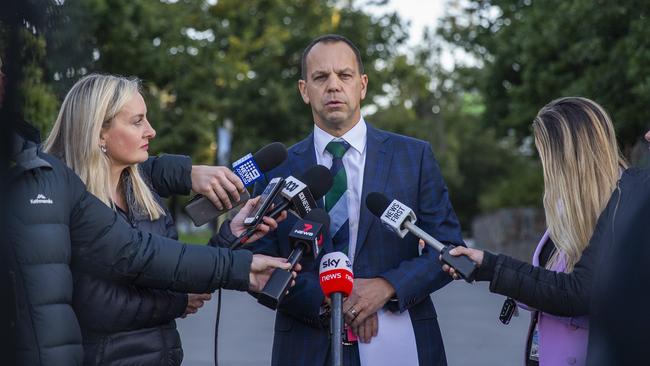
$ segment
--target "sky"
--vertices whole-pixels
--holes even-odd
[[[434,28],[437,24],[437,20],[444,15],[444,7],[447,0],[390,0],[386,6],[378,7],[371,7],[368,9],[371,13],[380,14],[395,11],[404,19],[411,22],[410,31],[411,38],[409,44],[416,44],[421,40],[423,31],[425,27]]]
[[[410,21],[410,25],[409,30],[410,38],[408,42],[409,47],[416,45],[422,40],[422,36],[425,26],[435,30],[439,19],[445,15],[445,6],[449,0],[389,0],[388,4],[384,6],[367,7],[366,10],[372,14],[381,15],[390,12],[396,11],[404,21]],[[451,70],[454,66],[454,59],[461,59],[466,63],[471,63],[472,59],[459,50],[452,51],[444,48],[444,43],[441,55],[441,64],[444,69]]]

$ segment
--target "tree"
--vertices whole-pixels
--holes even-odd
[[[530,134],[529,126],[538,109],[557,97],[577,95],[588,97],[603,105],[613,117],[621,144],[628,154],[647,125],[646,111],[650,96],[650,78],[642,69],[650,60],[650,34],[646,27],[650,6],[649,2],[629,0],[613,2],[601,0],[550,1],[475,0],[457,2],[440,27],[440,31],[448,42],[464,49],[482,62],[482,76],[477,84],[486,103],[485,124],[496,127],[501,135],[512,131],[521,142]]]

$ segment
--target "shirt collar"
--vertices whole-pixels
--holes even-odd
[[[335,139],[342,139],[349,143],[351,146],[361,154],[364,152],[366,146],[367,134],[367,126],[362,116],[358,123],[351,129],[339,138],[333,136],[321,129],[316,125],[314,125],[314,145],[318,154],[324,154],[327,144]]]

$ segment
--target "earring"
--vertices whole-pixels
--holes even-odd
[[[107,152],[107,150],[106,145],[100,145],[100,149],[105,155]]]

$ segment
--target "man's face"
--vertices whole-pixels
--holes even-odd
[[[316,125],[328,131],[341,131],[345,132],[354,126],[360,119],[360,105],[366,94],[367,76],[359,74],[359,68],[353,51],[345,42],[334,42],[332,43],[317,43],[310,51],[306,59],[307,71],[306,80],[299,80],[299,88],[304,102],[310,105]]]

